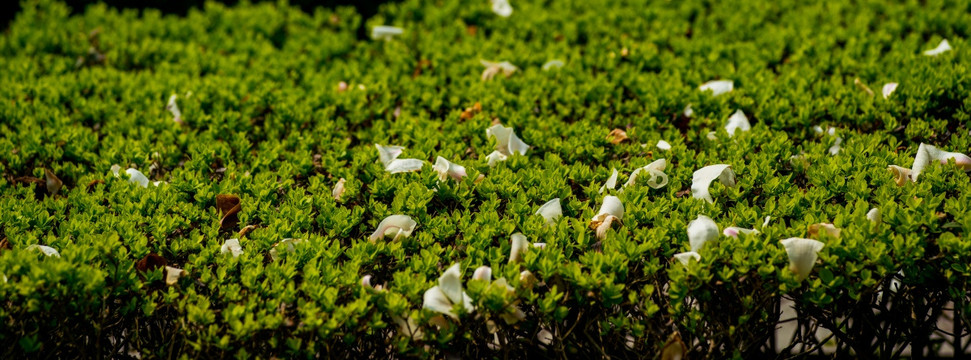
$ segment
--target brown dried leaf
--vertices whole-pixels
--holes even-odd
[[[683,360],[688,349],[677,332],[674,332],[669,338],[662,349],[660,358],[663,360]]]
[[[234,228],[238,223],[238,214],[241,209],[241,204],[240,199],[238,196],[230,194],[219,194],[216,198],[216,205],[222,214],[222,217],[220,221],[220,229],[225,229]]]
[[[628,140],[628,136],[627,136],[626,132],[620,129],[614,129],[607,135],[606,139],[615,145]]]
[[[47,190],[49,195],[53,196],[57,194],[63,185],[63,183],[50,169],[45,169],[46,185]]]
[[[240,230],[237,237],[242,238],[246,236],[246,235],[254,230],[259,226],[256,225],[247,225]]]
[[[136,263],[136,269],[141,272],[151,271],[166,266],[167,262],[164,258],[154,253],[150,253]]]

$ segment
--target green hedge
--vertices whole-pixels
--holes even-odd
[[[966,1],[548,1],[514,1],[509,18],[493,14],[489,1],[406,1],[384,5],[373,19],[361,19],[350,7],[304,13],[286,3],[228,6],[211,3],[182,17],[93,6],[76,17],[60,2],[28,0],[0,41],[0,336],[2,358],[127,357],[158,358],[267,357],[596,357],[669,358],[683,340],[690,358],[758,358],[811,353],[828,341],[838,354],[894,358],[907,345],[916,353],[935,353],[938,316],[953,307],[957,331],[967,335],[971,265],[971,186],[968,174],[955,165],[927,166],[918,182],[897,186],[888,165],[910,167],[921,142],[966,155],[971,149],[970,3]],[[810,224],[833,223],[840,236],[815,235],[825,244],[809,277],[800,281],[790,269],[782,238],[809,237]],[[455,318],[422,307],[427,292],[454,263],[474,312],[453,308]],[[719,227],[756,228],[759,233],[720,238],[699,249],[700,261],[683,266],[673,256],[689,250],[688,223],[700,215],[710,216]],[[713,204],[691,196],[692,173],[710,164],[730,164],[738,185],[712,184]],[[497,145],[485,132],[495,122],[511,127],[531,149],[490,167],[486,158]],[[667,186],[656,189],[640,179],[630,187],[598,191],[616,167],[622,185],[633,170],[666,158]],[[385,170],[374,144],[405,146],[401,157],[424,160],[422,171],[391,174]],[[618,196],[626,211],[601,240],[589,224],[607,195]],[[408,237],[368,240],[383,219],[394,214],[409,215],[418,225]],[[795,339],[773,339],[782,300],[792,300],[799,314]],[[466,167],[467,178],[441,181],[432,166],[438,156]],[[389,41],[357,37],[359,27],[400,26],[405,32]],[[483,82],[481,60],[511,62],[518,70]],[[520,262],[509,262],[514,232],[546,247],[526,250]],[[561,200],[563,216],[550,225],[534,212],[553,197]],[[733,79],[735,90],[717,97],[697,87],[712,79]],[[731,136],[721,127],[740,108],[753,126]],[[158,184],[143,187],[125,180],[128,167]],[[238,238],[243,252],[237,258],[220,250],[227,239]],[[507,284],[471,279],[481,265]],[[240,208],[216,207],[219,194],[236,195]],[[936,56],[922,55],[946,38],[954,49]],[[181,125],[165,107],[172,93],[182,111]],[[627,141],[614,144],[607,135],[614,129],[626,130]],[[890,81],[901,85],[886,99],[879,90]],[[50,246],[61,256],[46,256],[31,245]],[[812,336],[820,327],[835,334],[821,341]],[[815,126],[835,127],[835,137],[813,131]],[[883,215],[876,225],[866,217],[873,207]],[[553,58],[563,60],[562,68],[540,69]],[[667,152],[654,147],[660,139],[673,145]],[[344,178],[340,201],[332,192]],[[421,334],[402,331],[410,322]],[[841,150],[828,153],[839,137]]]

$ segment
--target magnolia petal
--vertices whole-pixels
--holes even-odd
[[[663,140],[659,140],[656,146],[659,150],[666,151],[667,151],[671,149],[671,145],[667,142]]]
[[[512,306],[509,309],[510,312],[499,314],[506,323],[510,325],[518,323],[520,321],[525,320],[525,313],[517,306]]]
[[[712,80],[714,81],[709,81],[699,86],[699,89],[704,92],[705,91],[711,90],[713,96],[716,96],[732,91],[734,87],[734,84],[732,80]]]
[[[526,252],[530,245],[526,237],[521,233],[516,232],[511,237],[511,247],[510,254],[509,263],[518,263],[522,261],[523,255]]]
[[[345,185],[346,181],[344,178],[340,178],[338,182],[335,185],[333,190],[332,191],[332,195],[335,200],[336,201],[340,201],[341,197],[345,190]]]
[[[691,104],[688,104],[683,111],[683,115],[688,118],[690,118],[694,116],[694,112],[692,108]]]
[[[866,215],[867,219],[872,222],[878,224],[882,222],[882,215],[879,209],[880,208],[871,208]]]
[[[385,169],[388,172],[392,174],[407,172],[420,171],[424,164],[423,160],[415,159],[396,159],[391,161]]]
[[[399,329],[399,333],[410,338],[414,340],[420,340],[423,338],[423,334],[418,326],[412,318],[402,318],[399,316],[392,316],[392,320],[397,324]]]
[[[425,291],[423,298],[423,309],[431,310],[448,316],[454,319],[458,320],[458,316],[452,310],[453,304],[445,293],[441,290],[440,286],[435,286]]]
[[[942,164],[947,164],[949,160],[953,159],[958,167],[965,171],[971,171],[971,157],[961,153],[953,152],[948,152],[941,150],[934,146],[921,143],[919,147],[913,164],[911,178],[916,183],[920,174],[927,165],[934,161],[940,162]]]
[[[59,252],[55,249],[51,247],[43,245],[34,244],[29,246],[24,249],[28,251],[33,250],[37,250],[41,251],[44,255],[49,256],[60,257]]]
[[[817,224],[813,224],[808,227],[808,236],[812,238],[818,237],[822,234],[836,238],[840,238],[841,230],[830,223],[819,223]]]
[[[480,63],[487,68],[483,72],[482,76],[482,80],[491,80],[494,76],[500,72],[502,72],[505,77],[511,76],[514,72],[518,70],[518,67],[506,61],[500,62],[493,62],[481,59],[480,58]]]
[[[481,280],[485,281],[490,282],[492,277],[492,271],[491,267],[487,266],[480,266],[474,271],[472,279],[477,280]]]
[[[884,99],[888,99],[891,94],[895,91],[899,84],[894,82],[890,83],[886,83],[882,88],[882,94],[884,98]]]
[[[460,264],[456,263],[451,266],[439,277],[438,282],[440,290],[442,291],[453,304],[458,304],[463,302],[463,290],[461,280]]]
[[[623,219],[624,211],[624,207],[619,198],[615,196],[605,196],[601,207],[597,215],[593,217],[592,221],[603,221],[610,216],[616,217],[619,221]]]
[[[553,339],[553,334],[549,331],[545,329],[543,329],[538,332],[536,336],[538,341],[542,344],[545,345],[549,345],[552,343]]]
[[[700,251],[706,242],[712,241],[717,239],[719,235],[718,225],[710,218],[704,215],[699,215],[696,219],[689,222],[687,230],[691,251],[696,252]]]
[[[749,229],[737,227],[731,226],[733,227],[728,227],[723,230],[722,234],[729,237],[737,238],[739,234],[756,234],[761,233],[755,229]]]
[[[520,273],[519,279],[521,284],[525,288],[530,289],[539,281],[534,274],[528,270],[525,270]]]
[[[604,191],[609,189],[610,190],[614,189],[616,186],[617,179],[618,175],[618,171],[614,168],[611,169],[612,173],[611,175],[604,184],[599,190],[599,193],[603,193]]]
[[[502,17],[508,17],[513,13],[513,9],[507,0],[491,0],[492,10],[494,13]]]
[[[499,162],[507,160],[507,156],[503,154],[500,151],[496,150],[498,151],[493,151],[493,152],[486,156],[486,158],[490,167],[493,167]]]
[[[233,239],[229,239],[222,245],[220,249],[220,253],[223,254],[231,253],[234,258],[238,256],[243,253],[243,250],[240,243],[238,239],[234,238]]]
[[[790,270],[794,272],[798,280],[806,279],[812,270],[818,257],[818,252],[824,247],[824,243],[813,239],[797,238],[789,238],[780,241],[786,251],[790,261]]]
[[[562,68],[565,64],[562,60],[554,59],[548,61],[542,65],[542,70],[544,71],[548,71],[552,69],[557,69]]]
[[[365,275],[361,280],[361,286],[371,288],[373,287],[371,283],[372,275]]]
[[[166,109],[174,116],[173,120],[177,123],[182,123],[182,114],[176,102],[177,98],[177,94],[172,94],[170,97],[166,106]]]
[[[689,252],[685,252],[679,253],[674,255],[674,258],[680,262],[683,266],[687,267],[693,258],[697,263],[701,260],[701,256],[697,252],[691,251]]]
[[[503,126],[500,124],[496,124],[487,129],[487,137],[494,137],[496,140],[496,145],[495,149],[504,155],[510,156],[516,153],[524,156],[531,146],[521,140],[515,133],[513,128]]]
[[[543,204],[536,212],[535,215],[541,215],[545,220],[548,225],[552,225],[563,215],[562,209],[559,198],[555,198]]]
[[[768,226],[772,218],[771,216],[766,216],[762,225],[763,230],[766,226]]]
[[[725,127],[729,137],[733,136],[736,130],[747,131],[751,130],[751,126],[747,117],[742,110],[739,109],[729,117],[728,121]]]
[[[457,181],[467,176],[467,173],[465,167],[451,162],[440,156],[438,156],[434,165],[433,168],[439,175],[439,181],[445,181],[449,177]]]
[[[911,182],[911,175],[912,171],[909,169],[894,165],[889,165],[888,168],[892,173],[894,178],[894,182],[899,186],[902,186],[910,182]]]
[[[404,30],[401,27],[385,26],[382,25],[373,27],[371,34],[372,39],[390,41],[395,37],[403,34]]]
[[[165,266],[166,272],[166,277],[165,282],[169,285],[173,285],[177,283],[179,278],[180,278],[186,274],[185,270],[180,269],[170,266]]]
[[[840,137],[836,137],[836,138],[833,145],[828,149],[829,154],[832,155],[837,155],[841,148],[842,138]]]
[[[150,181],[145,175],[136,169],[130,168],[125,171],[129,174],[129,182],[136,183],[145,189],[147,187]]]
[[[936,56],[942,53],[952,50],[952,48],[947,40],[948,39],[943,39],[937,46],[936,48],[929,50],[924,51],[923,54],[929,56]]]
[[[547,244],[545,243],[533,243],[532,246],[534,248],[542,250],[546,248]]]
[[[295,249],[295,245],[303,242],[303,239],[286,238],[273,245],[269,252],[272,259],[275,261],[279,259],[280,253],[281,251],[286,252],[293,252]]]
[[[634,170],[629,179],[622,187],[626,187],[635,184],[638,174],[643,171],[648,173],[651,178],[647,181],[647,185],[655,189],[663,188],[668,182],[668,176],[663,171],[666,167],[666,160],[662,158],[655,161],[644,167]]]
[[[693,175],[691,188],[692,196],[697,199],[703,199],[712,204],[714,201],[710,193],[710,185],[716,179],[726,186],[731,187],[735,187],[735,175],[731,168],[731,165],[723,164],[717,164],[704,167],[694,172]]]
[[[383,146],[378,144],[374,144],[379,153],[379,158],[383,165],[386,167],[394,160],[398,158],[402,153],[405,148],[400,146]]]
[[[375,231],[369,236],[369,241],[373,242],[388,236],[392,236],[394,237],[393,241],[405,237],[409,237],[417,225],[417,222],[413,220],[410,216],[404,215],[391,215],[382,220]]]

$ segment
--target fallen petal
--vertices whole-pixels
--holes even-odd
[[[692,110],[691,104],[688,104],[683,111],[683,115],[688,118],[689,118],[693,117],[694,113],[693,108]]]
[[[423,160],[415,159],[395,159],[390,162],[385,169],[388,172],[392,174],[407,172],[420,171],[424,164]]]
[[[493,152],[486,156],[486,158],[490,167],[493,167],[499,162],[507,160],[507,156],[503,154],[500,151],[496,150],[498,151],[493,151]]]
[[[544,204],[536,211],[535,215],[541,215],[545,220],[548,225],[554,225],[558,219],[563,215],[559,197],[549,201]]]
[[[523,253],[525,253],[529,247],[529,243],[526,237],[521,233],[516,232],[511,237],[511,247],[510,254],[509,263],[518,263],[522,261]]]
[[[657,189],[664,187],[669,181],[668,176],[663,171],[666,167],[666,160],[662,158],[654,161],[647,166],[634,170],[629,179],[622,187],[626,187],[635,184],[638,174],[642,172],[647,172],[650,177],[646,184],[652,188]]]
[[[902,186],[910,182],[911,182],[911,177],[912,171],[909,169],[894,165],[889,165],[888,168],[892,173],[894,178],[894,182],[899,186]]]
[[[719,235],[718,225],[710,218],[704,215],[698,215],[696,219],[688,223],[687,230],[691,251],[696,252],[700,251],[706,243],[717,239]]]
[[[716,96],[732,91],[734,87],[734,84],[732,80],[715,80],[704,83],[699,88],[702,92],[706,91],[711,90],[713,96]]]
[[[491,282],[492,275],[492,271],[491,267],[487,266],[481,266],[476,269],[473,275],[472,279],[479,280],[488,281],[486,282]]]
[[[739,109],[734,113],[730,117],[725,127],[729,137],[733,136],[736,130],[747,131],[751,130],[751,126],[748,119],[742,110]]]
[[[867,219],[872,222],[878,224],[882,222],[882,215],[879,209],[880,208],[871,208],[866,215]]]
[[[492,11],[496,14],[502,17],[508,17],[512,14],[513,10],[511,6],[508,2],[508,0],[491,0],[492,7]]]
[[[457,181],[458,181],[467,176],[465,167],[451,162],[440,156],[438,156],[434,165],[433,168],[439,175],[439,181],[445,181],[449,177]]]
[[[663,140],[659,140],[656,146],[659,149],[665,151],[667,151],[671,149],[671,145],[667,142]]]
[[[716,178],[724,185],[730,187],[735,187],[735,175],[730,165],[724,164],[717,164],[704,167],[694,172],[693,175],[691,189],[692,196],[697,199],[703,199],[712,204],[714,201],[710,193],[710,185]]]
[[[886,83],[882,88],[882,94],[884,98],[884,99],[888,99],[891,94],[895,91],[898,86],[898,83]]]
[[[295,245],[303,242],[302,239],[286,238],[273,245],[269,252],[271,256],[271,258],[275,261],[279,259],[280,253],[281,251],[286,252],[293,252],[295,249]]]
[[[965,171],[971,171],[971,157],[961,153],[943,151],[932,145],[921,143],[919,146],[911,171],[911,179],[916,182],[920,174],[927,165],[934,161],[940,162],[942,164],[947,164],[949,160],[953,159],[958,167]]]
[[[811,238],[818,238],[822,234],[836,238],[840,238],[841,230],[837,228],[831,223],[819,223],[817,224],[813,224],[808,227],[808,236]]]
[[[685,252],[679,253],[674,255],[674,258],[678,260],[683,266],[687,267],[692,259],[697,262],[699,262],[701,258],[700,254],[691,250],[690,252]]]
[[[929,50],[924,51],[923,54],[929,56],[936,56],[947,51],[953,50],[952,49],[947,39],[943,39],[936,48]]]
[[[49,256],[60,257],[59,252],[55,249],[51,247],[43,245],[34,244],[29,246],[24,249],[28,251],[33,250],[40,250],[44,255]]]
[[[607,135],[606,139],[613,144],[617,145],[622,142],[628,140],[628,136],[627,136],[626,132],[620,129],[614,129]]]
[[[374,144],[379,153],[379,158],[383,165],[386,167],[394,160],[398,158],[402,153],[405,148],[400,146],[383,146],[378,144]]]
[[[452,310],[453,304],[446,294],[441,290],[440,286],[435,286],[425,291],[423,298],[423,308],[444,314],[458,321],[458,316]]]
[[[388,236],[393,236],[395,241],[403,237],[407,237],[411,235],[418,223],[409,216],[405,215],[391,215],[382,220],[375,231],[369,236],[369,241],[374,242]]]
[[[169,285],[173,285],[177,283],[178,279],[185,275],[186,271],[170,266],[165,266],[166,272],[166,277],[165,282]]]
[[[332,195],[335,200],[336,201],[340,201],[341,197],[345,191],[345,185],[346,181],[344,178],[340,178],[338,182],[335,185],[332,191]]]
[[[403,29],[399,27],[387,26],[376,26],[372,28],[371,35],[372,39],[390,41],[396,36],[403,34]]]
[[[182,114],[176,102],[177,98],[177,94],[172,94],[170,97],[166,106],[166,109],[174,116],[173,121],[180,124],[183,122],[182,118]]]
[[[722,234],[729,237],[737,238],[739,234],[756,234],[761,233],[755,229],[749,229],[737,227],[731,226],[733,227],[728,227],[723,230]]]
[[[818,252],[824,247],[824,243],[816,240],[801,238],[789,238],[780,241],[786,251],[790,261],[790,270],[796,274],[797,280],[801,280],[806,278],[812,270],[818,257]]]
[[[565,64],[562,60],[554,59],[548,61],[542,65],[542,70],[544,71],[548,71],[552,69],[557,69],[562,68]]]
[[[494,137],[496,140],[496,145],[495,149],[504,155],[509,156],[517,153],[524,156],[531,146],[521,140],[515,133],[513,128],[509,127],[505,127],[500,124],[496,124],[487,129],[487,137]]]
[[[612,174],[602,186],[599,191],[599,193],[603,193],[604,191],[609,189],[610,190],[614,189],[616,186],[617,179],[618,175],[618,171],[614,168],[612,168]]]
[[[130,168],[125,171],[129,174],[129,182],[135,183],[144,188],[148,188],[147,187],[149,183],[149,179],[142,173],[136,169]]]
[[[222,245],[220,249],[220,253],[223,254],[231,253],[234,258],[239,256],[243,251],[240,243],[238,239],[234,238],[233,239],[229,239]]]

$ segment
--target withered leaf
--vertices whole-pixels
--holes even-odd
[[[49,195],[53,196],[57,194],[63,185],[63,183],[50,169],[45,169],[46,185],[47,190]]]
[[[222,215],[220,222],[220,229],[227,229],[234,228],[238,223],[238,214],[241,209],[241,204],[240,199],[238,196],[230,194],[220,194],[216,196],[216,205]]]
[[[166,266],[167,262],[164,258],[154,253],[150,253],[136,263],[136,269],[141,272],[145,272],[154,270]]]
[[[607,135],[606,139],[615,145],[627,140],[628,140],[628,136],[627,136],[626,132],[620,129],[614,129]]]

